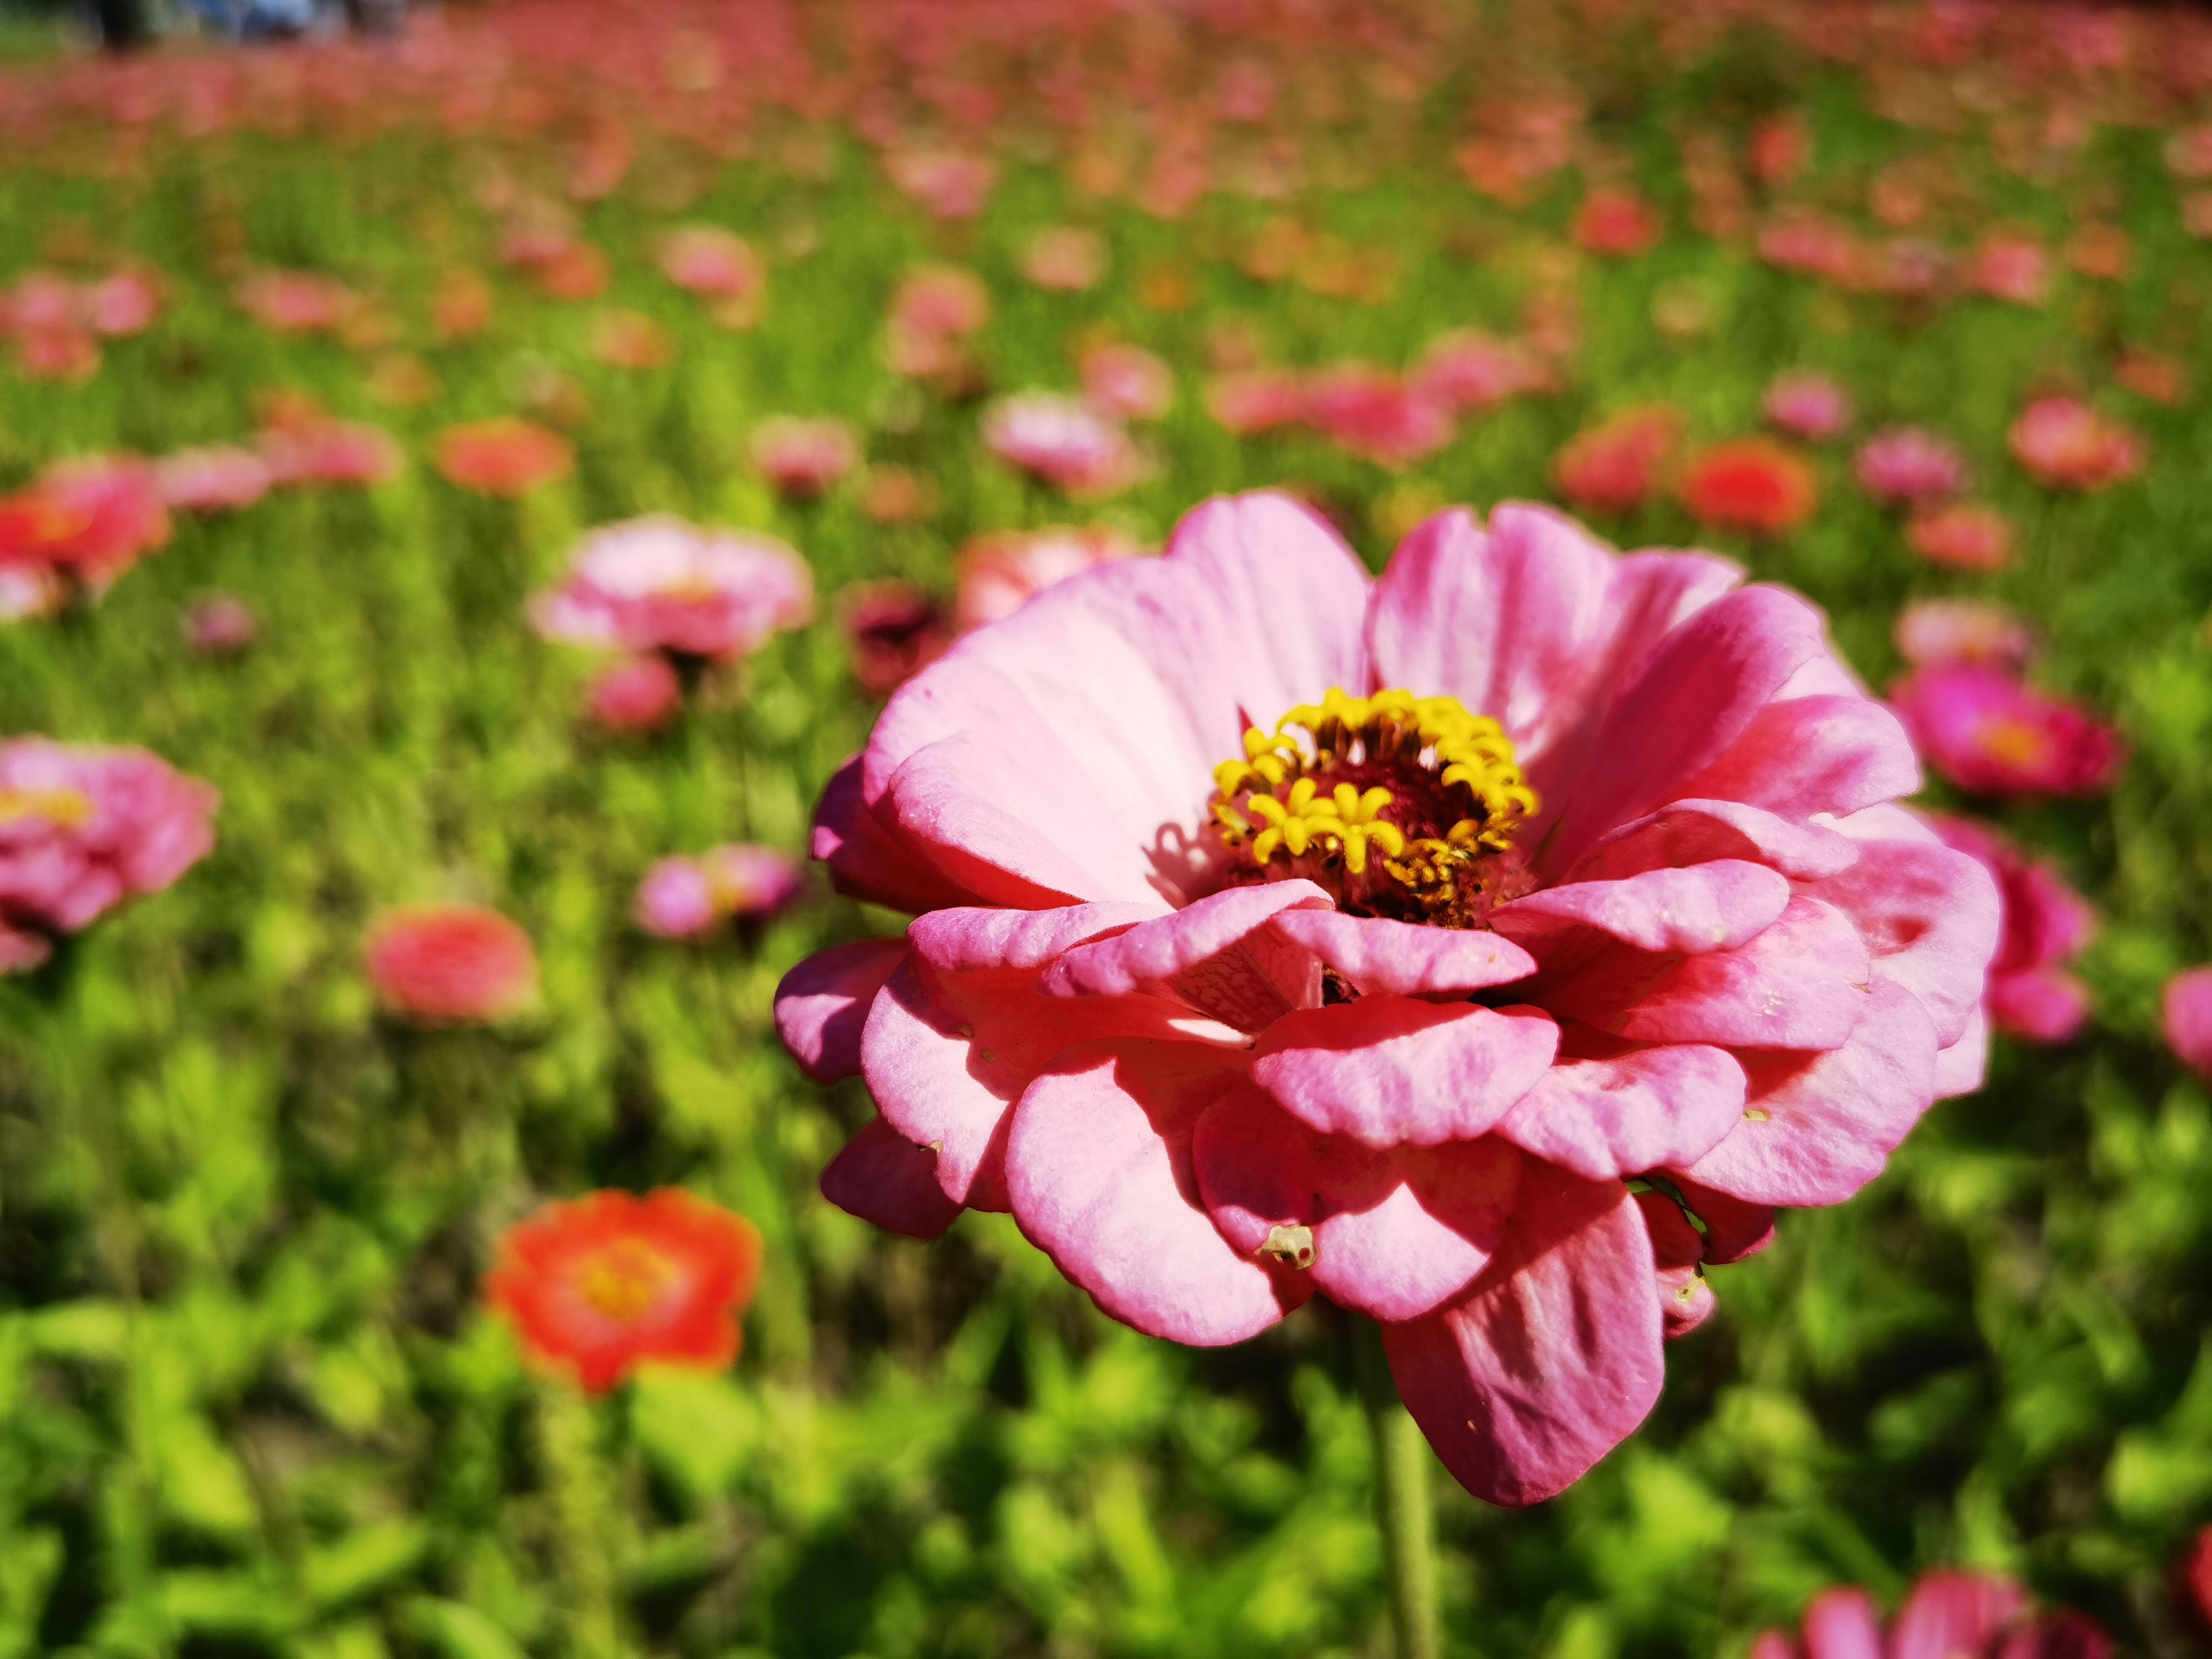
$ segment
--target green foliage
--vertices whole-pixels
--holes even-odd
[[[1153,477],[1103,512],[1152,538],[1207,493],[1295,479],[1340,507],[1368,555],[1412,490],[1481,504],[1546,493],[1547,458],[1587,417],[1650,398],[1677,402],[1704,436],[1747,429],[1777,368],[1821,366],[1856,388],[1870,420],[1922,419],[1959,434],[2024,544],[2014,568],[1978,586],[2036,618],[2053,680],[2113,710],[2136,752],[2111,802],[2018,812],[2010,825],[2097,899],[2096,1034],[2053,1054],[2000,1046],[1987,1091],[1938,1109],[1875,1188],[1838,1211],[1789,1215],[1769,1253],[1716,1274],[1721,1312],[1671,1353],[1668,1395],[1644,1431],[1562,1499],[1519,1515],[1446,1495],[1444,1604],[1454,1653],[1574,1658],[1729,1650],[1838,1579],[1893,1595],[1920,1567],[1956,1561],[2012,1570],[2145,1645],[2166,1635],[2159,1581],[2212,1495],[2212,1104],[2155,1044],[2157,988],[2212,945],[2212,678],[2205,407],[2131,407],[2154,457],[2147,479],[2105,498],[2047,499],[2002,459],[2003,428],[2032,386],[2100,372],[2111,337],[2195,325],[2208,257],[2179,235],[2172,191],[2141,135],[2109,136],[2076,163],[2137,240],[2135,274],[2110,291],[2068,279],[2042,311],[1968,301],[1915,325],[1876,300],[1842,301],[1680,230],[1648,258],[1583,273],[1578,386],[1496,412],[1401,482],[1306,437],[1233,441],[1195,397],[1205,325],[1233,312],[1283,361],[1404,360],[1448,325],[1509,327],[1567,197],[1514,216],[1472,198],[1437,155],[1371,172],[1349,154],[1306,205],[1317,226],[1396,260],[1395,287],[1370,306],[1256,282],[1229,262],[1269,210],[1215,196],[1176,225],[1074,197],[1051,168],[1014,164],[973,234],[930,230],[847,144],[820,182],[756,161],[712,166],[684,214],[783,249],[758,331],[719,331],[653,271],[649,190],[583,210],[622,304],[654,315],[680,342],[669,368],[628,375],[587,355],[588,314],[506,280],[486,337],[437,344],[423,322],[441,270],[489,264],[493,231],[470,207],[470,157],[404,131],[356,145],[231,135],[159,153],[121,181],[0,164],[0,280],[69,221],[164,273],[172,310],[82,386],[0,378],[0,483],[68,452],[233,440],[256,392],[283,383],[398,431],[413,464],[370,495],[290,495],[180,533],[88,615],[0,635],[0,730],[145,744],[223,791],[218,850],[174,890],[106,921],[42,974],[0,982],[0,1654],[514,1657],[576,1649],[574,1563],[599,1564],[633,1648],[692,1656],[1316,1656],[1379,1652],[1384,1629],[1365,1441],[1339,1322],[1321,1305],[1235,1352],[1179,1352],[1105,1322],[1000,1218],[970,1215],[934,1248],[886,1239],[819,1201],[812,1182],[866,1102],[802,1081],[769,1029],[777,977],[816,946],[896,923],[827,894],[751,937],[694,950],[642,939],[626,906],[651,859],[738,836],[799,849],[812,796],[870,722],[828,623],[764,651],[743,689],[635,746],[586,736],[574,716],[586,666],[528,632],[520,605],[559,571],[580,527],[650,509],[759,526],[803,549],[823,587],[894,574],[942,588],[963,538],[1068,512],[981,455],[971,407],[920,396],[878,367],[878,331],[897,273],[932,257],[972,263],[996,295],[979,350],[1001,386],[1066,385],[1070,335],[1102,319],[1185,371]],[[769,1243],[745,1355],[728,1376],[649,1372],[601,1405],[572,1443],[476,1288],[495,1233],[547,1195],[679,1182],[750,1215]],[[383,905],[447,896],[492,902],[528,928],[543,963],[543,1007],[501,1031],[406,1030],[374,1012],[358,962],[363,924]],[[1702,104],[1747,120],[1787,94],[1814,112],[1816,164],[1841,191],[1911,146],[1838,76],[1748,46],[1677,80],[1629,53],[1608,68],[1596,113],[1669,200],[1673,124]],[[376,407],[363,361],[325,341],[278,342],[235,313],[211,230],[234,206],[256,260],[331,268],[390,307],[445,389],[422,409]],[[1829,457],[1822,513],[1792,540],[1726,550],[1820,600],[1860,670],[1881,682],[1899,603],[1966,583],[1917,564]],[[748,422],[787,409],[869,422],[871,452],[934,479],[942,506],[920,526],[876,527],[848,489],[815,507],[778,503],[743,466]],[[576,476],[516,507],[463,496],[428,468],[428,437],[446,422],[509,409],[548,366],[583,390]],[[1091,295],[1046,295],[1013,276],[1022,239],[1062,218],[1107,234],[1113,275]],[[236,663],[195,660],[177,644],[180,608],[210,587],[250,598],[264,640]],[[1696,288],[1716,331],[1669,343],[1650,321],[1662,284]],[[1664,500],[1608,530],[1628,546],[1696,538]],[[1199,285],[1190,310],[1146,309],[1139,277],[1172,259]],[[497,159],[526,178],[550,164],[518,144]]]

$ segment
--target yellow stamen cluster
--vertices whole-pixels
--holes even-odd
[[[77,828],[88,822],[94,814],[93,802],[87,794],[74,789],[14,789],[0,786],[0,823],[35,817],[44,817],[64,828]]]
[[[663,1253],[641,1240],[618,1240],[587,1261],[580,1269],[577,1290],[586,1304],[607,1319],[625,1322],[637,1320],[659,1300],[676,1269]]]
[[[1522,780],[1510,741],[1495,720],[1473,714],[1453,697],[1419,697],[1398,689],[1357,697],[1334,688],[1318,703],[1288,710],[1271,734],[1252,727],[1243,734],[1244,756],[1216,767],[1212,815],[1229,846],[1248,848],[1254,864],[1263,867],[1279,853],[1294,860],[1316,850],[1356,876],[1367,874],[1371,860],[1405,887],[1425,888],[1450,882],[1454,870],[1485,849],[1504,850],[1518,822],[1537,811],[1537,798]],[[1439,835],[1409,838],[1401,823],[1382,815],[1398,800],[1392,789],[1375,782],[1362,789],[1341,780],[1325,787],[1327,773],[1348,767],[1403,776],[1426,771],[1458,816]]]

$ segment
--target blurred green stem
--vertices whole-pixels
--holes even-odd
[[[556,1601],[567,1615],[567,1652],[575,1659],[619,1659],[624,1651],[617,1616],[611,1574],[609,1512],[593,1443],[594,1430],[592,1406],[577,1384],[566,1377],[548,1377],[538,1387],[538,1428],[553,1512],[556,1565],[561,1577]]]
[[[1434,1519],[1429,1475],[1432,1453],[1400,1399],[1383,1347],[1380,1325],[1369,1318],[1352,1316],[1356,1382],[1370,1428],[1374,1456],[1376,1503],[1382,1535],[1386,1570],[1398,1659],[1439,1659],[1441,1638],[1436,1595]]]

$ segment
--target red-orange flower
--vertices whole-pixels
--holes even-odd
[[[441,473],[455,485],[501,495],[518,496],[568,473],[574,465],[573,447],[557,433],[517,417],[501,416],[448,427],[437,439],[436,464]]]
[[[1770,439],[1750,437],[1718,443],[1693,457],[1682,479],[1681,495],[1692,513],[1705,524],[1767,535],[1787,532],[1808,518],[1817,502],[1818,485],[1813,469],[1802,458]]]
[[[366,969],[384,1001],[398,1012],[430,1021],[493,1020],[513,1012],[531,998],[537,975],[534,953],[529,937],[515,923],[494,910],[471,904],[416,906],[392,911],[377,923],[366,946]]]
[[[551,1204],[508,1230],[501,1241],[498,1263],[486,1282],[487,1301],[510,1318],[532,1355],[572,1372],[585,1389],[600,1393],[615,1386],[642,1362],[659,1361],[719,1369],[734,1358],[741,1345],[735,1316],[750,1303],[763,1254],[759,1232],[745,1219],[678,1188],[662,1188],[641,1198],[619,1190],[601,1190],[574,1201]]]

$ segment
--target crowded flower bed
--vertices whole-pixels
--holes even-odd
[[[377,40],[79,57],[34,43],[0,70],[0,1656],[1341,1655],[1418,1652],[1395,1443],[1433,1467],[1442,1651],[1503,1656],[2179,1656],[2212,1637],[2212,551],[2198,527],[2212,271],[2212,19],[2187,10],[1939,0],[1271,0],[1186,5],[486,0]]]

